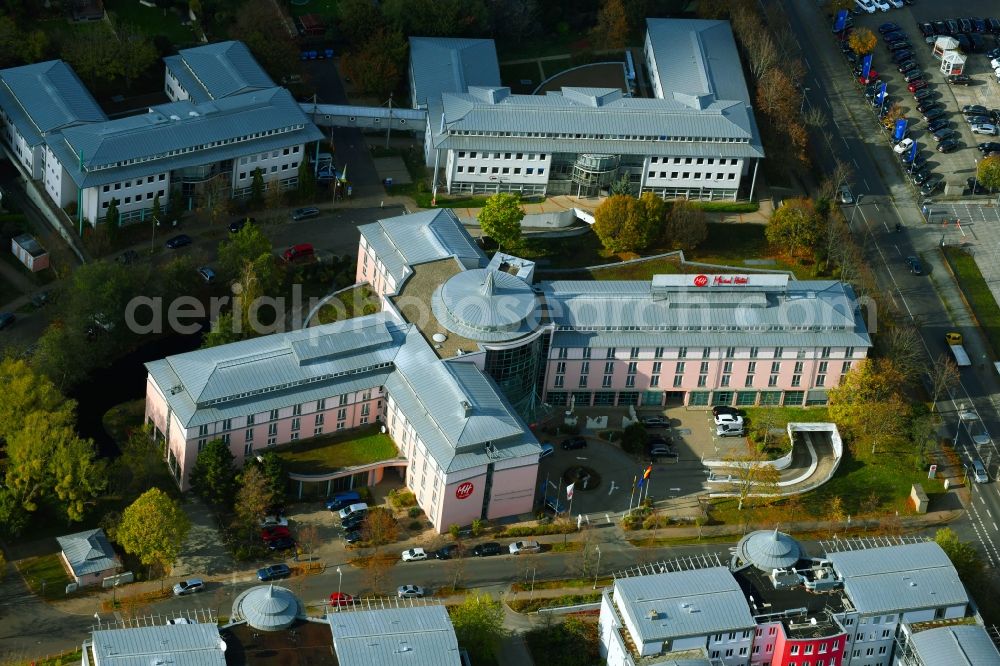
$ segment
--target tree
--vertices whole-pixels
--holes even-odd
[[[126,89],[130,89],[132,82],[143,74],[159,60],[159,55],[151,40],[136,25],[113,22],[113,27],[116,33],[118,42],[118,57]]]
[[[207,208],[210,222],[214,224],[228,215],[231,205],[230,195],[231,191],[229,181],[221,174],[210,179],[205,185],[205,208]],[[254,200],[254,188],[257,182],[257,173],[261,170],[257,168],[254,173],[254,179],[252,183],[252,190],[251,199]]]
[[[255,224],[246,224],[235,234],[229,234],[227,238],[219,244],[218,255],[219,265],[225,275],[231,278],[237,278],[243,273],[247,264],[266,263],[273,263],[271,254],[272,246],[270,241]]]
[[[89,369],[95,365],[96,349],[88,345],[88,341],[77,332],[70,331],[63,320],[54,320],[38,340],[38,346],[33,357],[33,366],[61,389],[69,388],[86,377]]]
[[[303,552],[311,555],[320,542],[319,530],[315,524],[309,524],[298,529],[298,543],[301,547]]]
[[[267,0],[251,0],[240,3],[229,31],[230,38],[244,42],[257,60],[274,81],[279,81],[299,71],[298,49],[287,29],[285,20],[281,15],[277,5]]]
[[[730,475],[730,484],[734,493],[738,499],[738,510],[742,511],[745,502],[753,495],[765,495],[773,492],[780,478],[778,470],[770,464],[764,452],[759,448],[747,443],[744,451],[727,456],[725,460],[731,464],[727,469]]]
[[[857,9],[854,0],[831,0],[828,10],[834,14],[834,15],[843,10],[851,11]]]
[[[926,366],[922,341],[914,328],[910,326],[900,324],[891,327],[883,338],[886,349],[886,357],[890,359],[906,381],[915,381]]]
[[[788,199],[773,213],[765,231],[766,238],[771,243],[787,250],[793,258],[800,250],[814,248],[821,236],[822,222],[816,212],[812,200],[805,198]]]
[[[336,5],[339,31],[350,45],[357,47],[364,43],[370,33],[385,28],[385,19],[378,6],[368,0],[340,0]]]
[[[190,521],[177,502],[158,488],[152,488],[144,493],[125,509],[116,535],[117,541],[126,551],[138,557],[141,562],[149,567],[157,566],[162,572],[167,573],[175,560],[190,530]]]
[[[372,547],[377,548],[392,542],[396,540],[398,528],[397,523],[391,512],[386,507],[371,507],[367,513],[361,525],[362,540]]]
[[[297,193],[301,201],[310,201],[316,197],[316,180],[311,162],[308,158],[304,158],[300,163],[298,169],[298,176]]]
[[[797,113],[800,102],[799,93],[792,80],[784,68],[772,67],[764,72],[758,83],[756,100],[758,108],[774,123],[776,127],[780,127]]]
[[[110,201],[104,217],[105,222],[108,226],[109,230],[114,228],[116,231],[120,224],[120,215],[117,207],[118,201],[114,197]]]
[[[686,250],[691,250],[698,246],[708,237],[708,227],[704,212],[696,203],[685,200],[679,200],[674,202],[666,221],[666,237],[671,247]]]
[[[0,68],[6,68],[12,66],[19,60],[18,51],[18,45],[21,35],[15,20],[9,15],[4,14],[0,16]]]
[[[258,466],[265,477],[272,494],[274,503],[279,504],[284,501],[288,480],[287,466],[283,458],[273,450],[268,450],[263,453],[249,459],[246,464]]]
[[[839,386],[830,388],[828,392],[831,418],[837,423],[854,424],[861,423],[861,417],[871,404],[886,402],[900,391],[904,383],[902,374],[891,360],[883,359],[865,359],[857,363],[843,378]]]
[[[468,595],[461,604],[450,608],[449,612],[459,644],[468,650],[473,663],[492,663],[495,659],[494,655],[500,644],[507,634],[504,624],[504,612],[501,603],[492,599],[488,594],[473,593]]]
[[[107,24],[100,23],[92,25],[79,26],[79,30],[72,31],[62,43],[62,58],[68,62],[82,79],[91,87],[108,86],[123,74],[123,64],[120,58],[120,46],[116,36]]]
[[[262,170],[258,167],[252,172],[252,176],[250,200],[250,205],[254,208],[258,208],[263,204],[264,198],[265,187]]]
[[[770,69],[778,64],[779,60],[778,51],[773,39],[768,31],[759,25],[759,17],[757,22],[760,29],[750,30],[740,39],[749,61],[751,73],[757,81]],[[753,17],[758,16],[753,12],[749,12]]]
[[[189,479],[193,491],[207,502],[217,507],[228,507],[234,498],[236,486],[236,471],[234,465],[235,459],[228,446],[220,439],[214,439],[206,444],[198,454]]]
[[[96,449],[92,441],[79,438],[75,433],[66,439],[64,445],[56,448],[49,462],[49,472],[52,478],[53,490],[59,501],[58,505],[69,522],[80,522],[85,518],[87,510],[107,487],[107,462],[98,458]]]
[[[265,515],[270,507],[274,505],[274,496],[269,486],[267,479],[258,466],[249,466],[244,468],[239,479],[240,486],[236,493],[234,508],[239,527],[251,535],[256,528],[259,520]]]
[[[829,122],[828,116],[821,107],[811,105],[807,105],[803,114],[803,121],[807,127],[818,128],[822,128],[828,126]]]
[[[342,62],[345,71],[362,94],[375,96],[382,100],[398,87],[406,67],[405,62],[407,50],[407,43],[400,31],[386,28],[378,28],[370,32],[361,46],[347,53]]]
[[[19,50],[19,56],[22,61],[26,63],[32,63],[44,60],[50,46],[50,42],[47,34],[40,29],[32,31],[25,36],[21,42]]]
[[[658,206],[651,199],[659,199],[651,193],[646,193],[639,199],[625,195],[611,195],[601,203],[594,212],[595,221],[593,228],[606,249],[615,253],[636,251],[648,246],[662,218],[655,219],[649,216],[663,211],[663,207]]]
[[[26,360],[9,357],[0,358],[0,442],[13,436],[16,432],[23,430],[26,417],[33,412],[53,413],[60,412],[59,420],[66,422],[72,420],[76,402],[66,399],[48,377],[32,369]]]
[[[21,535],[28,526],[30,518],[29,514],[9,489],[0,487],[0,535],[9,538],[15,538]]]
[[[502,249],[510,250],[519,246],[521,237],[521,221],[526,213],[520,204],[520,195],[510,193],[498,193],[489,197],[478,215],[478,221],[484,233],[494,239]]]
[[[645,455],[648,442],[648,434],[644,425],[640,422],[629,424],[622,433],[621,446],[623,450],[634,455]]]
[[[940,354],[928,370],[928,375],[931,386],[931,410],[936,411],[938,401],[950,393],[953,388],[957,386],[960,380],[960,372],[955,362],[947,354]]]
[[[909,417],[910,411],[908,404],[899,396],[894,394],[884,401],[867,403],[859,414],[859,418],[855,423],[864,435],[870,437],[872,442],[871,454],[875,454],[880,443],[884,444],[886,439],[892,438],[903,434],[904,425]]]
[[[592,34],[596,43],[600,48],[609,49],[621,49],[626,46],[629,36],[629,25],[623,0],[603,0],[596,25],[593,29]]]
[[[937,530],[935,534],[934,540],[948,556],[959,575],[960,579],[967,585],[981,585],[981,574],[983,567],[982,561],[978,552],[971,544],[961,541],[955,533],[949,528],[945,527]]]
[[[853,51],[859,55],[863,56],[872,53],[877,43],[877,38],[869,29],[862,27],[853,29],[848,39],[848,42]]]
[[[243,336],[236,329],[232,312],[220,313],[218,318],[212,323],[211,329],[203,338],[201,346],[202,349],[228,344],[242,340]]]
[[[632,196],[633,194],[630,179],[628,174],[622,174],[621,178],[611,183],[609,190],[609,195],[627,195]]]
[[[977,172],[977,180],[984,186],[992,190],[1000,189],[1000,156],[993,155],[983,159],[978,163]]]
[[[152,207],[151,216],[153,220],[153,224],[157,223],[163,219],[163,215],[160,197],[158,192],[154,197]]]
[[[894,129],[897,120],[905,118],[905,112],[902,107],[898,102],[894,102],[885,112],[881,119],[882,124],[886,129],[890,130]]]

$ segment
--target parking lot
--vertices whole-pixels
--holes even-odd
[[[996,16],[997,4],[983,0],[971,0],[962,3],[960,12],[939,3],[920,3],[900,9],[870,14],[859,13],[853,17],[855,28],[866,27],[879,37],[874,53],[872,66],[878,73],[878,78],[886,82],[889,99],[884,108],[888,109],[894,103],[899,103],[904,116],[909,122],[910,136],[918,143],[920,154],[927,162],[930,179],[941,178],[943,184],[927,196],[935,197],[972,195],[966,181],[974,175],[976,161],[983,156],[975,147],[980,143],[997,139],[989,136],[973,135],[960,110],[963,105],[980,104],[991,110],[1000,107],[1000,88],[984,53],[968,53],[965,71],[973,80],[973,86],[948,85],[940,69],[940,61],[932,56],[933,45],[927,43],[918,27],[919,23],[973,16]],[[899,71],[878,28],[887,21],[897,24],[910,42],[913,60],[924,74],[931,100],[939,102],[946,110],[945,117],[956,134],[960,146],[953,153],[936,152],[938,143],[927,129],[928,124],[917,109],[918,104]],[[997,35],[981,34],[986,51],[997,47]],[[875,108],[871,118],[873,132],[878,132],[876,118],[879,109]],[[890,145],[891,133],[885,133],[886,143]],[[916,194],[920,189],[911,183]]]
[[[677,462],[669,462],[664,458],[654,461],[650,480],[649,497],[656,500],[690,498],[694,507],[696,496],[706,489],[707,470],[701,460],[722,458],[742,450],[746,440],[741,437],[716,437],[712,413],[708,410],[690,410],[682,406],[658,410],[640,410],[639,416],[665,416],[669,427],[647,429],[652,436],[658,434],[670,439],[677,454]],[[640,478],[650,460],[648,456],[635,456],[622,450],[618,444],[597,439],[597,432],[584,432],[587,448],[563,451],[561,444],[569,436],[540,437],[540,441],[553,443],[555,452],[541,460],[541,483],[549,482],[548,492],[551,497],[559,487],[560,501],[566,506],[565,483],[559,481],[563,474],[573,467],[582,466],[595,470],[600,478],[597,486],[584,489],[576,484],[572,509],[574,514],[595,514],[627,510],[634,480]],[[583,425],[588,417],[608,416],[608,429],[620,430],[622,417],[628,410],[618,407],[575,409]]]

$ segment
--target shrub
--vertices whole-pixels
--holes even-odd
[[[481,535],[485,529],[486,525],[485,521],[478,519],[474,519],[471,526],[472,535],[477,537]]]
[[[392,507],[397,509],[409,507],[415,507],[417,503],[414,493],[406,489],[400,490],[392,490],[388,495],[389,502]],[[412,513],[409,517],[415,517]]]
[[[418,531],[423,529],[423,525],[420,521],[416,520],[409,523],[409,529],[414,531]]]
[[[634,455],[641,455],[645,453],[648,441],[648,434],[644,426],[640,423],[633,423],[626,428],[623,432],[621,440],[621,446],[625,451]]]
[[[409,508],[408,512],[408,517],[412,518],[416,518],[420,516],[424,511],[418,506],[414,506]]]
[[[461,531],[461,527],[457,524],[453,524],[449,525],[448,530],[449,534],[455,539],[459,539]]]

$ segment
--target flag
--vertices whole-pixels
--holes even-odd
[[[867,81],[871,72],[872,58],[872,54],[868,54],[863,57],[862,61],[861,70],[861,78]]]
[[[839,10],[835,18],[835,21],[833,31],[836,33],[843,31],[846,26],[846,21],[848,14],[848,10]]]
[[[903,118],[896,121],[894,135],[894,139],[897,141],[901,141],[905,137],[908,123],[907,119]]]
[[[569,484],[566,488],[566,492],[567,500],[572,500],[573,498],[574,489],[575,483],[571,483],[573,484]]]
[[[652,465],[650,464],[645,470],[643,474],[641,479],[638,484],[639,488],[642,488],[650,477],[652,470]]]
[[[346,177],[348,165],[345,163],[342,173],[340,178],[341,182],[346,182]]]

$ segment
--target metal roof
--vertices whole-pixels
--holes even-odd
[[[774,531],[762,530],[753,532],[743,537],[737,545],[737,552],[743,561],[751,564],[763,572],[769,573],[775,569],[782,569],[793,566],[799,559],[801,555],[801,547],[793,537],[778,531],[776,527]]]
[[[845,591],[858,611],[864,615],[928,608],[937,608],[968,604],[969,598],[950,559],[937,543],[929,541],[888,547],[828,553],[827,557],[832,563],[837,574],[844,582]]]
[[[47,142],[72,179],[81,187],[90,187],[140,176],[200,165],[309,142],[322,138],[322,133],[309,121],[289,92],[282,88],[272,88],[200,104],[184,101],[152,107],[147,113],[104,122],[68,128],[47,138]],[[79,169],[82,155],[84,170]]]
[[[410,49],[411,94],[415,105],[426,105],[429,99],[439,98],[443,92],[464,92],[471,86],[500,86],[500,74],[494,41],[490,39],[447,38],[437,37],[409,37]]]
[[[61,60],[54,60],[0,70],[0,106],[25,140],[32,147],[40,144],[47,133],[77,124],[106,121],[107,117],[71,67]]]
[[[715,100],[739,101],[749,111],[751,104],[738,52],[729,22],[717,20],[648,18],[647,32],[659,79],[660,87],[664,94],[686,104],[697,106]]]
[[[486,266],[487,258],[450,209],[437,209],[389,218],[358,227],[361,235],[372,248],[384,265],[387,272],[395,281],[398,289],[408,272],[410,266],[455,256],[467,268]]]
[[[615,140],[579,139],[565,139],[538,137],[521,137],[461,135],[434,135],[434,147],[440,149],[480,151],[496,151],[534,153],[581,153],[681,157],[690,157],[747,159],[763,157],[763,150],[759,145],[731,142],[703,142]]]
[[[461,666],[461,660],[456,636],[445,606],[434,605],[405,608],[390,608],[368,611],[351,611],[328,614],[327,618],[333,635],[334,648],[340,666]]]
[[[225,642],[221,639],[217,625],[206,623],[190,623],[173,625],[134,627],[119,629],[97,630],[93,632],[92,647],[96,663],[106,666],[149,666],[159,664],[170,664],[174,666],[225,666]]]
[[[909,640],[913,650],[925,666],[933,666],[946,664],[950,666],[993,666],[1000,665],[1000,653],[983,626],[976,624],[937,627],[912,634]]]
[[[242,592],[234,601],[232,607],[232,618],[244,620],[253,628],[263,631],[278,631],[289,628],[299,617],[306,615],[304,605],[289,589],[272,584],[254,586]]]
[[[618,579],[614,582],[614,598],[622,614],[627,617],[625,626],[634,626],[639,635],[632,638],[637,644],[753,628],[755,624],[740,586],[727,567],[712,567],[708,568]]]
[[[539,324],[538,298],[530,285],[523,280],[506,272],[488,269],[474,269],[460,272],[449,279],[434,292],[432,299],[432,308],[439,322],[451,331],[469,339],[492,342],[514,339],[532,332]]]
[[[274,83],[253,57],[246,45],[239,41],[226,41],[180,50],[178,55],[164,58],[167,69],[177,78],[194,101],[203,102],[249,91],[275,87]]]
[[[119,561],[103,530],[99,528],[64,536],[57,537],[57,541],[66,559],[69,563],[76,577],[81,577],[88,574],[97,573],[119,566]]]

